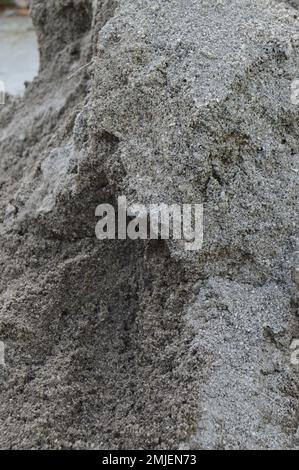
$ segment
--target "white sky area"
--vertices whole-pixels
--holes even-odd
[[[24,81],[31,81],[38,72],[39,59],[37,42],[35,33],[30,18],[26,17],[19,17],[15,16],[9,17],[0,16],[0,81],[4,82],[5,89],[9,94],[20,95],[24,93]]]

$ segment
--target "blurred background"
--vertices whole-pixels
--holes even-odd
[[[28,0],[0,0],[0,7],[3,8],[29,8],[30,1]]]
[[[32,80],[38,71],[39,61],[37,41],[34,29],[29,14],[30,0],[0,0],[0,81],[4,82],[5,91],[14,95],[22,95],[25,89],[24,82]]]

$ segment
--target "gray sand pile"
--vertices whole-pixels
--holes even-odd
[[[298,159],[299,107],[291,100],[291,86],[299,73],[299,32],[298,11],[284,3],[266,0],[100,0],[92,3],[86,0],[33,0],[32,14],[40,45],[41,67],[38,77],[28,85],[23,99],[8,99],[0,114],[0,340],[4,342],[6,367],[0,366],[0,448],[236,449],[271,448],[295,449],[298,443],[298,367],[291,364],[290,344],[299,337],[295,275]],[[204,243],[202,251],[184,253],[179,245],[164,241],[98,241],[95,236],[95,208],[99,203],[115,202],[119,195],[125,195],[131,202],[204,203]]]

